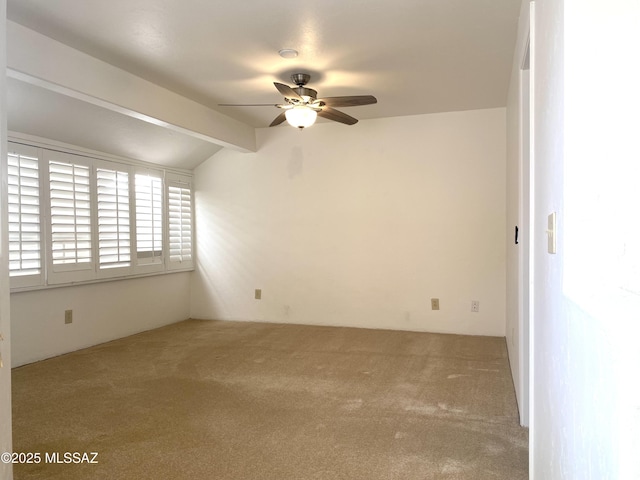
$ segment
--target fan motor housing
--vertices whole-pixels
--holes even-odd
[[[300,73],[296,73],[291,75],[291,79],[293,83],[301,87],[308,83],[310,79],[310,75],[308,74]]]

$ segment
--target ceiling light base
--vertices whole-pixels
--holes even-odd
[[[288,59],[296,58],[298,56],[298,52],[294,49],[290,48],[284,48],[278,51],[279,55],[283,58]]]
[[[310,75],[302,73],[291,74],[291,79],[293,83],[301,87],[307,84],[310,79]]]

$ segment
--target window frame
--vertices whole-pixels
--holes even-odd
[[[167,270],[176,270],[193,269],[195,265],[195,201],[192,177],[166,172],[166,203],[167,207],[166,222],[166,241],[168,254],[167,255]],[[171,218],[170,203],[170,190],[172,187],[185,189],[189,189],[190,199],[190,226],[191,248],[191,260],[171,261],[171,247],[170,238],[171,230],[170,222]]]
[[[64,284],[81,282],[95,279],[95,269],[96,261],[94,209],[95,180],[90,159],[63,152],[48,150],[43,150],[41,164],[45,168],[43,186],[46,193],[44,203],[47,215],[47,234],[45,238],[45,243],[47,259],[47,271],[46,275],[48,284]],[[54,230],[51,191],[51,162],[74,165],[86,168],[88,172],[89,204],[89,224],[90,260],[86,262],[64,263],[55,263],[54,258],[54,244],[53,240]]]
[[[161,231],[159,236],[161,243],[161,253],[159,261],[153,261],[154,254],[151,262],[140,262],[140,258],[147,258],[139,255],[140,252],[138,244],[138,231],[140,219],[138,217],[139,200],[134,191],[132,214],[133,218],[132,224],[135,250],[132,249],[133,270],[137,273],[143,273],[156,272],[164,270],[167,256],[166,252],[167,244],[164,237],[166,230],[165,221],[165,217],[168,212],[166,205],[167,198],[163,171],[156,169],[136,167],[134,170],[134,189],[135,191],[135,183],[138,175],[159,179],[160,183],[161,201],[161,217],[160,221]],[[151,242],[155,242],[155,237]],[[152,213],[152,222],[154,222]]]
[[[95,230],[96,236],[95,246],[96,252],[96,274],[98,278],[111,278],[124,276],[128,276],[134,273],[133,262],[134,233],[132,223],[132,196],[134,193],[134,187],[132,183],[133,173],[133,168],[130,166],[113,162],[108,162],[100,160],[96,160],[94,166],[95,171],[94,175],[96,183],[95,198],[95,216],[96,226]],[[128,205],[129,225],[129,254],[130,258],[128,266],[102,267],[100,260],[100,205],[99,198],[100,194],[98,184],[98,170],[105,170],[128,174],[127,175]]]
[[[33,146],[20,144],[13,142],[7,142],[7,165],[9,155],[25,156],[37,159],[38,169],[38,178],[39,234],[39,240],[40,264],[39,273],[23,275],[10,275],[10,285],[13,287],[32,287],[40,285],[44,283],[46,267],[46,252],[44,238],[46,238],[46,231],[44,217],[45,214],[42,201],[44,197],[42,163],[39,154],[39,149]],[[8,198],[7,203],[9,209],[12,208]],[[6,194],[9,195],[9,187]],[[6,220],[9,221],[9,215]]]

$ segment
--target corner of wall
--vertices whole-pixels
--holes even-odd
[[[0,351],[2,366],[0,370],[0,452],[12,452],[11,389],[11,343],[9,297],[8,259],[6,255],[8,241],[6,228],[0,228],[0,316]],[[5,200],[7,188],[7,162],[5,161],[7,152],[7,121],[6,114],[7,110],[6,89],[6,48],[6,0],[0,0],[0,45],[4,46],[0,50],[0,159],[0,169],[0,224],[6,225],[7,205]],[[10,480],[14,477],[11,463],[0,462],[0,478]]]

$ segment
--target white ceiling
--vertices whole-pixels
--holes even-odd
[[[163,166],[192,169],[219,150],[219,146],[177,133],[171,130],[135,119],[91,104],[16,80],[7,78],[7,89],[9,130],[34,135],[123,157],[147,161]],[[74,120],[64,122],[61,117]],[[176,158],[181,159],[178,164]]]
[[[344,108],[345,113],[363,119],[498,107],[505,106],[521,0],[311,0],[304,2],[251,0],[237,1],[194,0],[175,1],[141,0],[80,1],[74,0],[9,0],[7,17],[11,20],[254,127],[266,127],[279,112],[273,107],[219,107],[219,103],[280,103],[283,99],[273,86],[274,81],[291,84],[289,74],[297,72],[311,73],[309,85],[322,96],[373,94],[379,99],[376,105]],[[10,83],[9,129],[31,128],[30,133],[38,135],[38,130],[66,138],[83,137],[83,131],[64,135],[62,126],[36,128],[19,106],[28,99],[31,118],[39,110],[66,108],[68,130],[82,123],[87,134],[92,128],[106,131],[101,140],[107,147],[73,143],[105,151],[111,141],[122,144],[109,152],[160,163],[177,154],[188,159],[178,165],[189,169],[212,154],[205,140],[186,139],[181,134],[156,131],[138,120],[118,120],[117,113],[100,114],[100,107],[75,105],[79,100],[65,98],[54,100],[60,94],[36,92],[38,87],[21,87],[18,80]],[[139,153],[156,134],[161,141],[152,156],[141,158]],[[277,53],[280,48],[295,48],[300,54],[296,59],[282,59]]]

